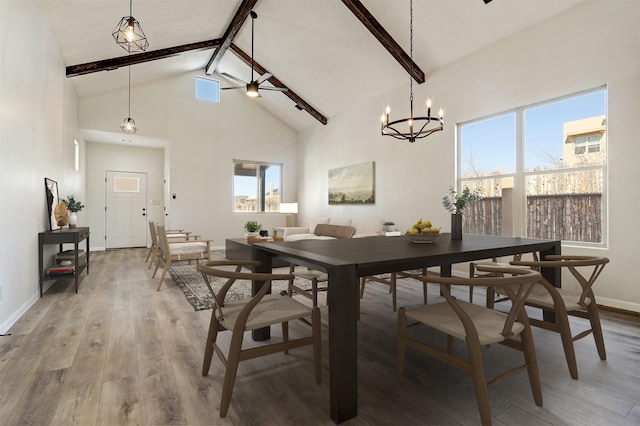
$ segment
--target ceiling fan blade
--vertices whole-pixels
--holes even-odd
[[[279,91],[284,92],[288,91],[288,88],[283,88],[266,86],[262,86],[258,89],[263,90]]]
[[[267,72],[258,79],[257,83],[260,84],[272,77],[272,74]]]
[[[246,86],[234,86],[232,87],[224,87],[220,89],[222,90],[239,89],[246,89]]]
[[[233,80],[243,84],[245,85],[248,84],[248,83],[239,78],[236,77],[225,72],[222,72],[221,75],[222,75]]]

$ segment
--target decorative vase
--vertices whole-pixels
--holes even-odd
[[[78,213],[69,211],[68,216],[68,222],[69,228],[76,228],[77,222],[77,214]]]
[[[462,240],[462,214],[452,214],[451,217],[451,240]]]
[[[387,232],[391,232],[395,230],[395,226],[393,225],[384,225],[384,231]]]

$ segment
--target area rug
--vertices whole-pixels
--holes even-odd
[[[201,274],[198,272],[194,263],[179,262],[171,265],[169,269],[169,273],[178,287],[182,290],[186,298],[196,311],[210,309],[214,307],[214,300]],[[227,302],[244,298],[251,296],[251,281],[239,280],[231,287],[225,298]],[[274,281],[272,285],[272,293],[278,293],[282,291],[286,291],[288,287],[288,281]],[[215,278],[212,282],[212,288],[216,293],[227,280],[223,278]],[[304,289],[310,288],[310,281],[302,279],[296,277],[295,281],[296,285]],[[284,274],[289,272],[283,269]]]

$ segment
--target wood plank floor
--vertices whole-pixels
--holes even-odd
[[[12,336],[0,337],[0,424],[16,425],[171,424],[317,425],[332,424],[329,415],[327,308],[323,308],[323,384],[314,385],[311,351],[309,347],[241,363],[228,417],[220,418],[218,413],[224,367],[215,357],[208,377],[201,376],[204,345],[211,311],[195,312],[169,276],[159,293],[144,260],[148,250],[128,249],[91,253],[90,276],[83,275],[77,296],[71,279],[57,282],[9,331]],[[565,361],[559,334],[533,329],[543,387],[544,407],[535,406],[525,373],[489,389],[493,421],[496,425],[611,425],[640,424],[640,328],[637,319],[604,314],[603,323],[608,360],[600,362],[592,337],[575,342],[580,380],[571,380]],[[396,383],[396,315],[391,309],[391,299],[384,285],[369,283],[363,300],[359,328],[359,415],[346,425],[476,424],[480,422],[470,376],[408,349],[404,384]],[[495,344],[484,350],[488,377],[520,361],[519,353]],[[398,306],[413,307],[422,300],[422,289],[414,280],[399,280]],[[586,323],[579,319],[571,323],[575,330],[585,329]],[[307,332],[303,325],[292,325],[292,334]],[[436,287],[430,289],[430,303],[439,299]],[[456,349],[462,352],[465,345],[457,344]],[[279,336],[279,326],[271,334]],[[484,300],[479,293],[474,300]]]

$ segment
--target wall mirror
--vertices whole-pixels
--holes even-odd
[[[57,182],[48,178],[45,178],[45,185],[46,199],[49,218],[49,230],[53,231],[53,230],[58,228],[57,222],[55,216],[55,207],[59,202],[59,198]]]

